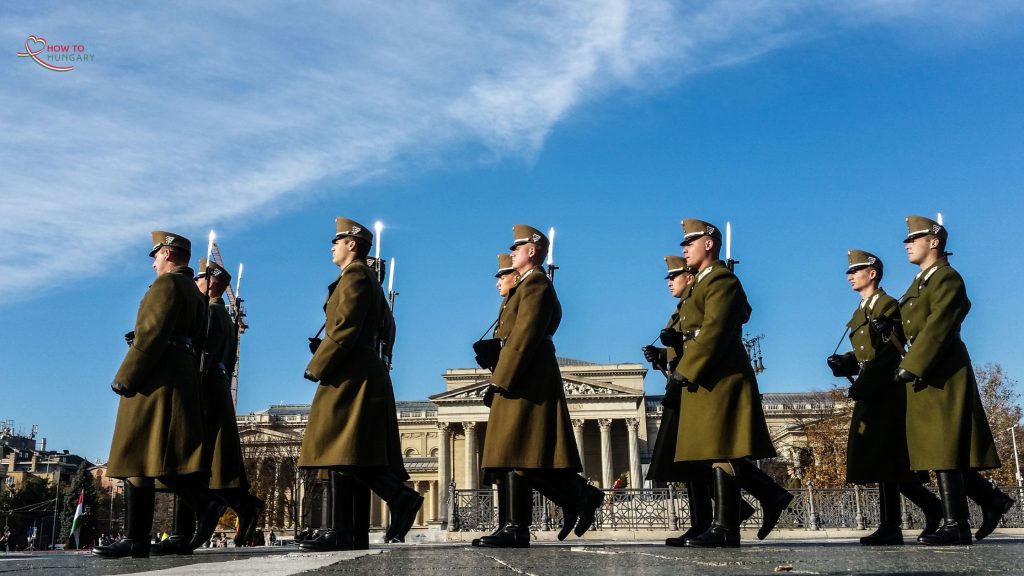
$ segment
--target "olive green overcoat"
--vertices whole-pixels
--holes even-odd
[[[683,355],[674,372],[696,385],[696,391],[683,390],[675,456],[676,461],[718,461],[748,457],[758,459],[776,456],[764,416],[758,386],[742,338],[742,327],[749,319],[751,310],[741,283],[722,261],[716,261],[698,273],[685,296],[680,311],[680,324],[683,331],[699,331],[694,338],[686,341]]]
[[[847,482],[861,484],[877,482],[911,482],[919,479],[910,471],[906,439],[906,393],[902,386],[894,384],[893,378],[901,357],[894,342],[903,341],[899,304],[893,297],[879,289],[855,309],[847,325],[853,350],[844,355],[861,366],[860,372],[850,390],[850,396],[855,401],[848,438],[847,459]],[[869,322],[884,316],[894,321],[896,340],[885,339]]]
[[[347,265],[335,282],[330,285],[325,310],[326,315],[325,336],[306,369],[319,383],[312,405],[301,448],[299,466],[304,468],[353,467],[375,467],[388,466],[404,472],[400,458],[400,446],[393,445],[398,436],[394,396],[389,377],[377,350],[378,334],[386,318],[387,304],[374,271],[362,261],[358,260]]]
[[[561,308],[553,286],[539,266],[526,272],[510,291],[503,306],[495,333],[504,342],[491,381],[502,391],[493,398],[484,441],[482,464],[483,469],[567,469],[583,471],[574,436],[552,338],[560,323]]]
[[[203,455],[203,424],[197,355],[180,343],[188,337],[196,349],[200,349],[205,332],[207,304],[194,283],[192,270],[185,265],[158,276],[141,301],[134,330],[134,340],[114,378],[116,382],[135,395],[120,399],[110,452],[109,475],[116,478],[166,476],[209,472]]]
[[[710,468],[704,465],[697,465],[691,462],[676,462],[675,458],[679,421],[679,410],[663,406],[660,424],[651,454],[651,459],[646,478],[653,481],[670,482],[682,482],[694,480],[710,480]],[[680,357],[674,348],[658,348],[661,360],[671,373],[677,365]],[[674,312],[667,323],[666,329],[682,331],[680,309],[684,300],[680,299]]]
[[[969,354],[960,336],[960,328],[971,307],[962,278],[944,258],[917,275],[900,301],[900,310],[909,347],[899,367],[919,377],[920,383],[907,386],[907,416],[906,427],[911,470],[989,469],[997,468],[1001,465],[982,403]]]
[[[210,324],[207,347],[209,365],[203,383],[204,412],[206,435],[206,448],[210,463],[211,475],[209,485],[210,489],[248,488],[248,484],[230,387],[232,373],[234,368],[237,342],[235,328],[222,298],[213,298],[210,303]]]

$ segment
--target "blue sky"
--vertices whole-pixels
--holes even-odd
[[[1000,362],[1015,379],[1024,378],[1023,340],[1014,323],[1024,314],[1016,230],[1022,221],[1024,177],[1024,11],[1016,2],[862,2],[853,7],[806,0],[784,2],[633,3],[612,1],[389,6],[354,1],[299,11],[259,1],[228,10],[201,3],[172,9],[128,3],[40,3],[0,8],[0,133],[0,416],[24,430],[37,423],[50,446],[105,459],[118,400],[107,387],[125,351],[121,335],[131,328],[139,300],[150,282],[149,230],[166,229],[191,237],[198,246],[214,228],[229,269],[245,262],[243,286],[252,325],[243,340],[239,412],[259,410],[274,402],[309,402],[315,387],[300,377],[309,355],[304,340],[320,326],[325,288],[337,273],[328,256],[334,216],[384,222],[383,255],[396,258],[398,340],[394,376],[399,399],[420,399],[442,390],[445,368],[472,366],[471,344],[492,321],[500,302],[492,285],[496,254],[507,247],[516,221],[556,230],[557,286],[565,313],[556,341],[559,354],[592,361],[637,362],[675,305],[664,286],[662,255],[677,254],[682,217],[733,223],[734,256],[755,312],[747,332],[765,335],[762,391],[821,390],[834,381],[825,365],[857,300],[844,279],[847,248],[876,252],[888,265],[884,286],[899,297],[916,271],[903,255],[904,215],[944,213],[955,266],[964,274],[974,306],[962,332],[976,363]],[[31,33],[53,44],[82,43],[95,60],[57,74],[16,56]],[[650,375],[646,389],[657,394],[663,384]]]

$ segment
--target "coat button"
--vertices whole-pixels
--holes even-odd
[[[863,351],[864,347],[862,344],[859,348],[860,348],[861,351],[862,349]]]

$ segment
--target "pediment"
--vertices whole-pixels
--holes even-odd
[[[242,443],[269,442],[301,442],[303,436],[296,431],[289,429],[281,430],[263,427],[247,427],[239,427],[239,436]]]
[[[562,381],[565,394],[567,398],[594,397],[630,397],[635,398],[643,396],[643,392],[585,378],[573,376],[563,376]],[[488,378],[453,390],[428,397],[433,402],[474,401],[482,398],[487,388],[492,383]]]

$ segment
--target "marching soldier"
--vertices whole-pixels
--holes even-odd
[[[949,232],[942,224],[921,216],[909,216],[906,220],[909,234],[904,241],[909,261],[921,268],[899,303],[908,348],[895,374],[895,382],[907,388],[906,428],[911,470],[935,470],[942,502],[944,521],[935,533],[921,537],[921,542],[930,545],[966,545],[971,543],[967,496],[981,506],[983,519],[974,537],[980,540],[990,534],[1014,501],[989,484],[977,471],[1001,467],[980,395],[969,354],[960,336],[960,328],[971,307],[962,278],[950,265],[945,250]]]
[[[400,448],[393,445],[398,436],[393,393],[386,367],[380,356],[380,333],[389,312],[377,275],[365,262],[374,237],[365,226],[347,218],[336,218],[336,234],[332,243],[332,260],[341,270],[339,277],[329,287],[326,305],[325,338],[318,345],[303,377],[320,384],[314,398],[301,449],[299,467],[325,469],[350,475],[376,493],[387,503],[391,511],[391,521],[385,535],[385,542],[401,541],[410,529],[424,498],[403,483],[409,478],[400,461]],[[302,544],[305,550],[330,550],[351,549],[357,540],[352,531],[354,511],[335,510],[331,528],[320,538]]]
[[[198,351],[202,349],[206,323],[207,304],[193,282],[193,271],[188,266],[192,243],[186,238],[169,232],[153,231],[154,245],[150,253],[157,276],[141,302],[134,331],[128,334],[129,350],[111,384],[112,389],[121,396],[110,453],[109,476],[125,479],[125,536],[111,544],[95,547],[92,553],[105,558],[149,557],[156,480],[173,491],[199,513],[199,526],[195,537],[204,540],[212,535],[224,506],[205,486],[210,469],[203,456],[202,410],[200,396]]]
[[[927,474],[912,474],[906,446],[906,390],[892,384],[892,376],[900,362],[902,335],[899,304],[879,286],[883,273],[883,261],[872,254],[859,250],[849,250],[847,276],[853,290],[859,294],[861,301],[847,325],[853,350],[842,355],[834,354],[826,359],[835,376],[851,378],[848,396],[855,401],[848,439],[846,482],[857,484],[879,483],[879,527],[875,532],[860,539],[862,545],[902,545],[900,493],[923,510],[926,519],[925,526],[919,538],[935,533],[942,518],[942,508],[939,499],[921,484],[927,480]],[[888,327],[888,336],[883,336],[877,326]]]
[[[698,462],[710,467],[713,476],[715,508],[712,526],[702,534],[685,540],[686,547],[738,547],[740,542],[740,487],[762,502],[763,518],[758,538],[765,538],[793,497],[748,460],[774,457],[776,453],[767,429],[756,380],[742,341],[742,326],[749,318],[751,309],[739,280],[719,258],[722,236],[718,228],[700,220],[683,220],[683,250],[687,265],[699,270],[693,283],[687,290],[679,310],[681,332],[693,334],[682,343],[684,353],[673,372],[665,395],[681,394],[679,421],[675,457],[676,462]]]
[[[527,480],[513,471],[485,474],[485,483],[495,484],[498,502],[497,508],[498,516],[497,528],[489,537],[497,537],[511,522],[512,518],[528,524],[528,519],[532,517],[533,502],[532,497],[532,490]],[[505,308],[505,300],[520,277],[512,264],[512,256],[507,253],[497,254],[498,268],[496,275],[496,288],[503,301],[495,326],[501,321],[500,316]],[[482,343],[474,346],[481,351],[477,356],[477,360],[481,367],[492,371],[497,363],[497,354],[500,350],[500,340],[493,339],[478,341]],[[561,541],[575,525],[574,520],[567,531],[564,526],[558,537]],[[485,397],[485,404],[490,407],[493,400],[493,394]],[[480,537],[472,541],[472,546],[480,546],[484,543]],[[519,509],[513,511],[509,511],[509,505],[514,502]],[[485,348],[491,346],[490,351]]]
[[[691,527],[679,536],[666,539],[666,546],[685,546],[686,539],[703,534],[712,524],[712,495],[710,471],[706,466],[689,462],[675,462],[675,455],[679,416],[678,411],[681,398],[678,388],[673,388],[673,393],[669,394],[667,389],[662,401],[663,410],[661,422],[652,452],[647,478],[652,481],[673,482],[685,482]],[[684,258],[677,256],[666,256],[667,274],[668,288],[673,297],[680,299],[676,309],[662,333],[663,348],[649,345],[642,349],[646,360],[657,370],[669,374],[675,369],[683,352],[680,309],[683,302],[681,298],[693,282],[696,270],[687,266]],[[741,498],[740,505],[740,522],[753,515],[755,510]]]
[[[571,518],[577,519],[574,531],[580,537],[590,528],[605,496],[601,491],[588,485],[579,474],[582,467],[574,437],[552,338],[560,323],[561,308],[553,286],[541,267],[550,245],[548,238],[538,230],[524,225],[514,225],[514,242],[510,248],[513,268],[522,276],[511,288],[505,300],[495,336],[503,342],[485,402],[490,402],[490,414],[483,448],[482,467],[488,474],[499,474],[515,471],[543,494],[549,495]],[[525,508],[517,500],[520,491],[512,490],[509,495],[507,524],[495,534],[481,538],[481,545],[487,547],[528,547],[530,518],[522,515]]]

